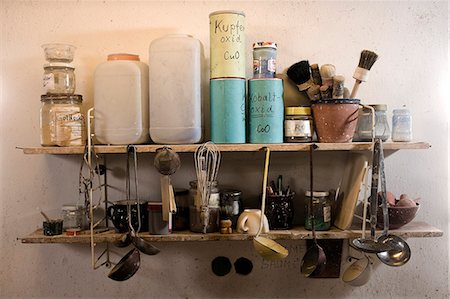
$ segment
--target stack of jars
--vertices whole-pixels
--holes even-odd
[[[42,46],[44,50],[47,62],[44,66],[44,70],[43,83],[44,93],[41,97],[40,128],[41,145],[46,146],[80,146],[86,143],[85,137],[84,118],[82,112],[82,96],[75,94],[75,80],[74,67],[71,63],[73,59],[75,47],[67,44],[54,44],[46,44]]]

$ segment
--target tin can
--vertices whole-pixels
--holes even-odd
[[[223,79],[214,79],[210,80],[210,100],[211,122],[211,141],[218,143],[246,143],[246,125],[245,106],[246,84],[245,79],[231,78],[225,78]]]
[[[249,143],[283,143],[284,102],[283,99],[283,83],[281,79],[275,78],[266,78],[262,79],[249,79],[249,86]]]
[[[242,11],[225,10],[212,12],[209,16],[210,22],[210,79],[221,78],[245,78],[245,54],[245,15]]]

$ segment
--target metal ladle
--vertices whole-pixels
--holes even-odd
[[[141,252],[148,255],[155,255],[160,252],[160,250],[139,236],[138,234],[141,228],[141,221],[142,221],[140,213],[140,202],[138,192],[137,164],[137,154],[135,146],[129,144],[128,148],[127,165],[127,179],[126,184],[128,221],[130,232],[131,240],[134,246]],[[131,195],[130,186],[130,173],[129,156],[133,153],[134,169],[134,177],[135,191],[137,210],[138,227],[136,232],[132,225],[131,214],[131,203],[130,199]]]
[[[384,225],[383,231],[382,235],[378,238],[378,242],[391,246],[393,249],[386,251],[377,253],[377,257],[385,264],[391,266],[401,266],[408,262],[411,256],[411,251],[409,246],[406,241],[399,237],[388,233],[389,223],[389,219],[387,203],[386,190],[386,181],[384,167],[384,156],[383,152],[382,143],[380,140],[380,161],[381,183],[381,189],[382,205]]]
[[[265,164],[264,168],[262,197],[261,210],[260,225],[257,233],[253,240],[253,244],[256,251],[265,259],[269,260],[273,260],[282,259],[288,256],[288,250],[284,247],[278,243],[271,239],[266,238],[260,236],[263,227],[264,219],[265,206],[268,171],[270,156],[270,149],[266,147],[265,149],[266,151]]]
[[[326,256],[324,251],[322,247],[318,245],[316,237],[315,224],[315,216],[313,210],[313,152],[317,145],[311,144],[309,153],[310,157],[310,193],[308,214],[311,218],[311,225],[314,245],[307,250],[303,258],[301,265],[301,273],[305,275],[306,277],[315,276],[321,273],[325,269],[326,263]]]

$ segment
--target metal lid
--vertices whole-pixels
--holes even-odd
[[[126,53],[116,53],[112,54],[109,54],[107,58],[108,61],[121,60],[127,60],[136,61],[140,61],[139,55]]]
[[[77,205],[73,204],[66,204],[68,205],[63,205],[61,209],[64,211],[76,211],[80,208]]]
[[[82,95],[75,94],[73,95],[64,95],[60,94],[56,95],[47,94],[45,95],[41,95],[41,102],[54,101],[71,101],[79,103],[83,102],[82,101]]]
[[[242,192],[238,190],[227,189],[220,192],[223,196],[231,196],[235,197],[243,195],[242,194]]]
[[[329,192],[327,191],[313,191],[313,197],[325,197],[329,196]],[[305,191],[305,196],[310,197],[311,195],[311,191]]]
[[[44,69],[47,68],[62,68],[75,69],[75,68],[72,64],[68,63],[60,62],[50,62],[52,63],[47,63],[43,65]]]
[[[218,10],[220,11],[215,11],[209,14],[209,18],[210,17],[214,15],[223,14],[236,14],[241,15],[245,17],[245,13],[241,11],[235,10]]]
[[[253,49],[264,48],[272,48],[277,49],[277,43],[268,41],[264,41],[262,42],[255,42],[253,45]]]
[[[368,105],[372,107],[373,107],[375,111],[387,111],[387,105],[385,104],[371,104],[373,105]]]
[[[288,115],[311,115],[311,108],[309,107],[286,107],[285,110],[285,114]]]
[[[360,100],[358,99],[336,99],[328,98],[326,99],[318,100],[313,103],[312,105],[317,104],[360,104]]]

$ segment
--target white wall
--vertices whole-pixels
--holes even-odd
[[[64,297],[181,297],[326,298],[332,297],[367,298],[445,298],[449,297],[448,280],[448,91],[448,1],[387,1],[383,2],[347,1],[112,1],[1,1],[1,141],[0,254],[0,297],[27,297],[57,298]],[[412,249],[412,260],[400,269],[380,265],[368,284],[360,288],[351,288],[337,279],[303,279],[298,268],[304,252],[304,242],[283,242],[292,252],[283,263],[266,263],[254,252],[250,242],[173,243],[159,244],[162,253],[154,257],[143,256],[141,268],[135,277],[121,284],[107,278],[108,269],[90,270],[90,248],[80,245],[23,245],[16,239],[38,228],[42,220],[36,209],[58,210],[63,203],[76,201],[78,197],[78,173],[80,156],[63,156],[23,155],[15,146],[37,146],[39,142],[39,110],[44,58],[40,44],[58,41],[68,42],[77,46],[75,60],[78,92],[84,96],[84,108],[92,106],[92,79],[94,68],[112,52],[129,52],[139,54],[144,62],[148,60],[148,46],[151,41],[167,33],[189,33],[201,40],[209,57],[208,13],[221,9],[238,9],[246,12],[247,55],[248,59],[247,74],[251,72],[251,45],[253,41],[270,40],[278,42],[278,65],[281,70],[302,59],[321,64],[333,63],[351,86],[351,76],[362,49],[372,49],[381,55],[371,72],[370,81],[361,86],[359,94],[365,103],[387,103],[390,110],[407,105],[414,114],[414,139],[431,142],[433,148],[422,151],[399,151],[387,159],[388,188],[397,194],[405,193],[422,198],[422,205],[417,217],[445,231],[443,238],[407,240]],[[257,194],[259,186],[262,158],[256,154],[226,154],[220,176],[221,182],[238,187],[248,194]],[[271,171],[274,176],[282,172],[298,190],[307,186],[305,155],[275,154]],[[255,267],[250,276],[238,276],[235,272],[219,279],[210,272],[210,260],[219,255],[227,256],[233,261],[240,256],[251,258]],[[150,199],[158,195],[157,172],[151,167],[153,155],[141,155],[142,198]],[[194,174],[190,155],[184,154],[182,171],[174,175],[175,184],[185,187]],[[113,156],[110,160],[112,167],[119,171],[124,165],[123,156]],[[111,183],[123,189],[123,176],[113,171]],[[324,168],[330,161],[326,154],[320,154],[318,163]],[[328,177],[336,179],[336,173],[321,171],[322,185]],[[112,258],[117,261],[124,251],[117,249]],[[288,169],[292,161],[298,165],[297,169]],[[336,153],[331,160],[340,160],[342,156]],[[291,97],[286,100],[291,103],[299,101]],[[116,192],[114,201],[124,194]],[[295,89],[290,89],[287,94],[295,94]]]

